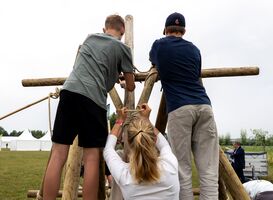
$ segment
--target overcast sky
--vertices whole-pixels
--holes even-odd
[[[273,4],[270,0],[228,0],[224,1],[214,0],[174,0],[162,1],[150,0],[146,1],[112,0],[89,1],[85,0],[11,0],[7,1],[0,1],[0,89],[1,93],[0,104],[0,117],[46,96],[51,92],[55,92],[55,87],[22,87],[21,79],[53,77],[67,77],[72,69],[78,45],[82,43],[88,34],[102,31],[106,16],[117,13],[124,17],[129,14],[134,17],[134,62],[140,71],[147,71],[150,66],[148,55],[152,44],[155,39],[163,37],[162,32],[166,17],[173,12],[181,12],[186,17],[186,30],[185,39],[191,41],[200,49],[202,56],[203,68],[256,66],[260,67],[260,75],[256,76],[243,77],[209,78],[203,79],[207,92],[212,102],[219,133],[223,135],[230,133],[231,137],[240,137],[240,129],[246,129],[249,136],[252,136],[251,129],[263,129],[273,135],[273,80],[272,56],[273,48],[273,14],[272,10]],[[49,126],[48,117],[48,106],[46,101],[0,121],[0,125],[9,132],[13,130],[35,129],[47,131]],[[160,81],[155,86],[149,103],[153,109],[151,117],[154,123],[156,117],[160,98]],[[52,122],[54,119],[58,100],[52,100]],[[136,103],[144,83],[137,85],[136,96]],[[122,100],[123,93],[116,84]],[[113,105],[110,112],[114,111]]]

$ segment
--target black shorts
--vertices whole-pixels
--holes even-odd
[[[107,123],[106,110],[100,107],[89,98],[77,93],[71,92],[67,90],[62,90],[60,94],[60,99],[57,110],[53,131],[52,141],[56,143],[70,145],[72,144],[76,136],[78,135],[79,146],[86,148],[93,148],[104,147],[105,145],[108,134]]]

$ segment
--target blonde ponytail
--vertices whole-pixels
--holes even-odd
[[[129,156],[130,170],[133,177],[136,183],[154,183],[160,180],[160,170],[158,166],[158,152],[155,144],[156,140],[156,135],[154,134],[154,130],[152,124],[146,119],[140,118],[136,118],[138,119],[133,119],[130,123],[128,127],[128,142],[130,150]]]

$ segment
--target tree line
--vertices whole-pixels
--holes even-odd
[[[250,129],[251,134],[249,135],[246,129],[241,129],[240,134],[240,138],[235,139],[238,140],[242,145],[249,146],[272,146],[273,144],[273,135],[268,133],[268,131],[261,129]],[[235,141],[231,139],[230,133],[226,133],[225,135],[220,135],[219,137],[219,141],[220,145],[233,145],[231,144]]]
[[[19,131],[13,130],[9,133],[2,127],[0,125],[0,137],[1,135],[4,136],[20,136],[23,132],[24,131]],[[46,133],[45,131],[37,130],[29,130],[33,137],[37,138],[38,139],[44,136]]]

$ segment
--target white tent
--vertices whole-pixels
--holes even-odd
[[[41,138],[39,139],[40,143],[40,147],[41,151],[50,151],[51,149],[52,144],[50,131],[47,131],[45,135]]]
[[[41,150],[40,145],[40,141],[34,137],[32,135],[30,131],[28,130],[24,130],[22,134],[18,137],[17,138],[17,139],[12,141],[11,144],[10,150],[13,151],[39,151]]]
[[[2,149],[7,148],[11,148],[11,143],[12,141],[17,139],[19,137],[15,136],[2,136],[1,139],[1,147]]]

